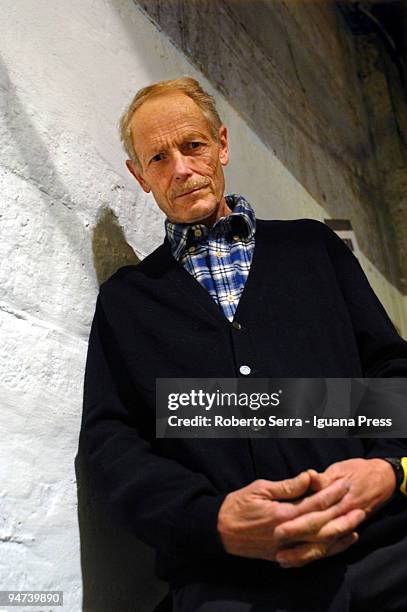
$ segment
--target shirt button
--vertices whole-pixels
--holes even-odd
[[[247,365],[244,365],[240,366],[239,370],[242,375],[249,375],[251,372],[251,368]]]
[[[238,235],[234,235],[233,238],[234,241],[236,241],[240,240],[240,236]]]
[[[215,253],[218,258],[219,258],[223,257],[223,253],[219,251],[218,251]]]
[[[202,232],[201,229],[197,228],[199,229],[195,229],[194,233],[195,237],[199,237],[202,236]]]
[[[242,325],[236,321],[235,320],[232,324],[235,329],[240,330],[242,329]]]
[[[235,296],[231,294],[227,295],[227,300],[230,302],[234,302],[235,300]]]
[[[195,246],[191,246],[188,248],[188,252],[190,253],[194,253],[196,249],[196,247]]]

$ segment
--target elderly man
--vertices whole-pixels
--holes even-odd
[[[137,266],[124,266],[101,286],[89,340],[81,437],[96,481],[118,523],[157,549],[157,575],[170,583],[175,612],[275,611],[372,609],[407,610],[404,563],[406,506],[405,491],[406,440],[396,439],[156,439],[155,434],[155,378],[200,377],[395,377],[407,375],[407,344],[398,335],[348,247],[323,224],[313,220],[271,221],[257,219],[250,204],[240,195],[224,195],[224,167],[229,160],[228,137],[211,98],[194,79],[184,78],[154,84],[139,91],[121,120],[121,134],[128,156],[127,167],[144,191],[151,194],[166,217],[164,243]]]

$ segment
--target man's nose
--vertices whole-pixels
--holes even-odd
[[[174,178],[178,180],[184,180],[192,175],[192,171],[189,167],[188,160],[187,156],[183,155],[183,152],[178,151],[173,154],[173,170]]]

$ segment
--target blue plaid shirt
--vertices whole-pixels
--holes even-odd
[[[169,241],[172,254],[197,281],[207,290],[229,320],[232,321],[249,273],[254,250],[256,224],[254,211],[245,198],[239,195],[229,195],[225,197],[228,207],[233,210],[228,216],[222,217],[210,228],[202,224],[191,224],[173,223],[166,219],[165,224],[166,235]]]

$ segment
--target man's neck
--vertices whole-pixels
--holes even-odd
[[[204,219],[197,220],[194,224],[202,224],[210,228],[222,217],[228,216],[232,211],[227,204],[225,197],[223,197],[219,205],[215,211],[208,217]]]

